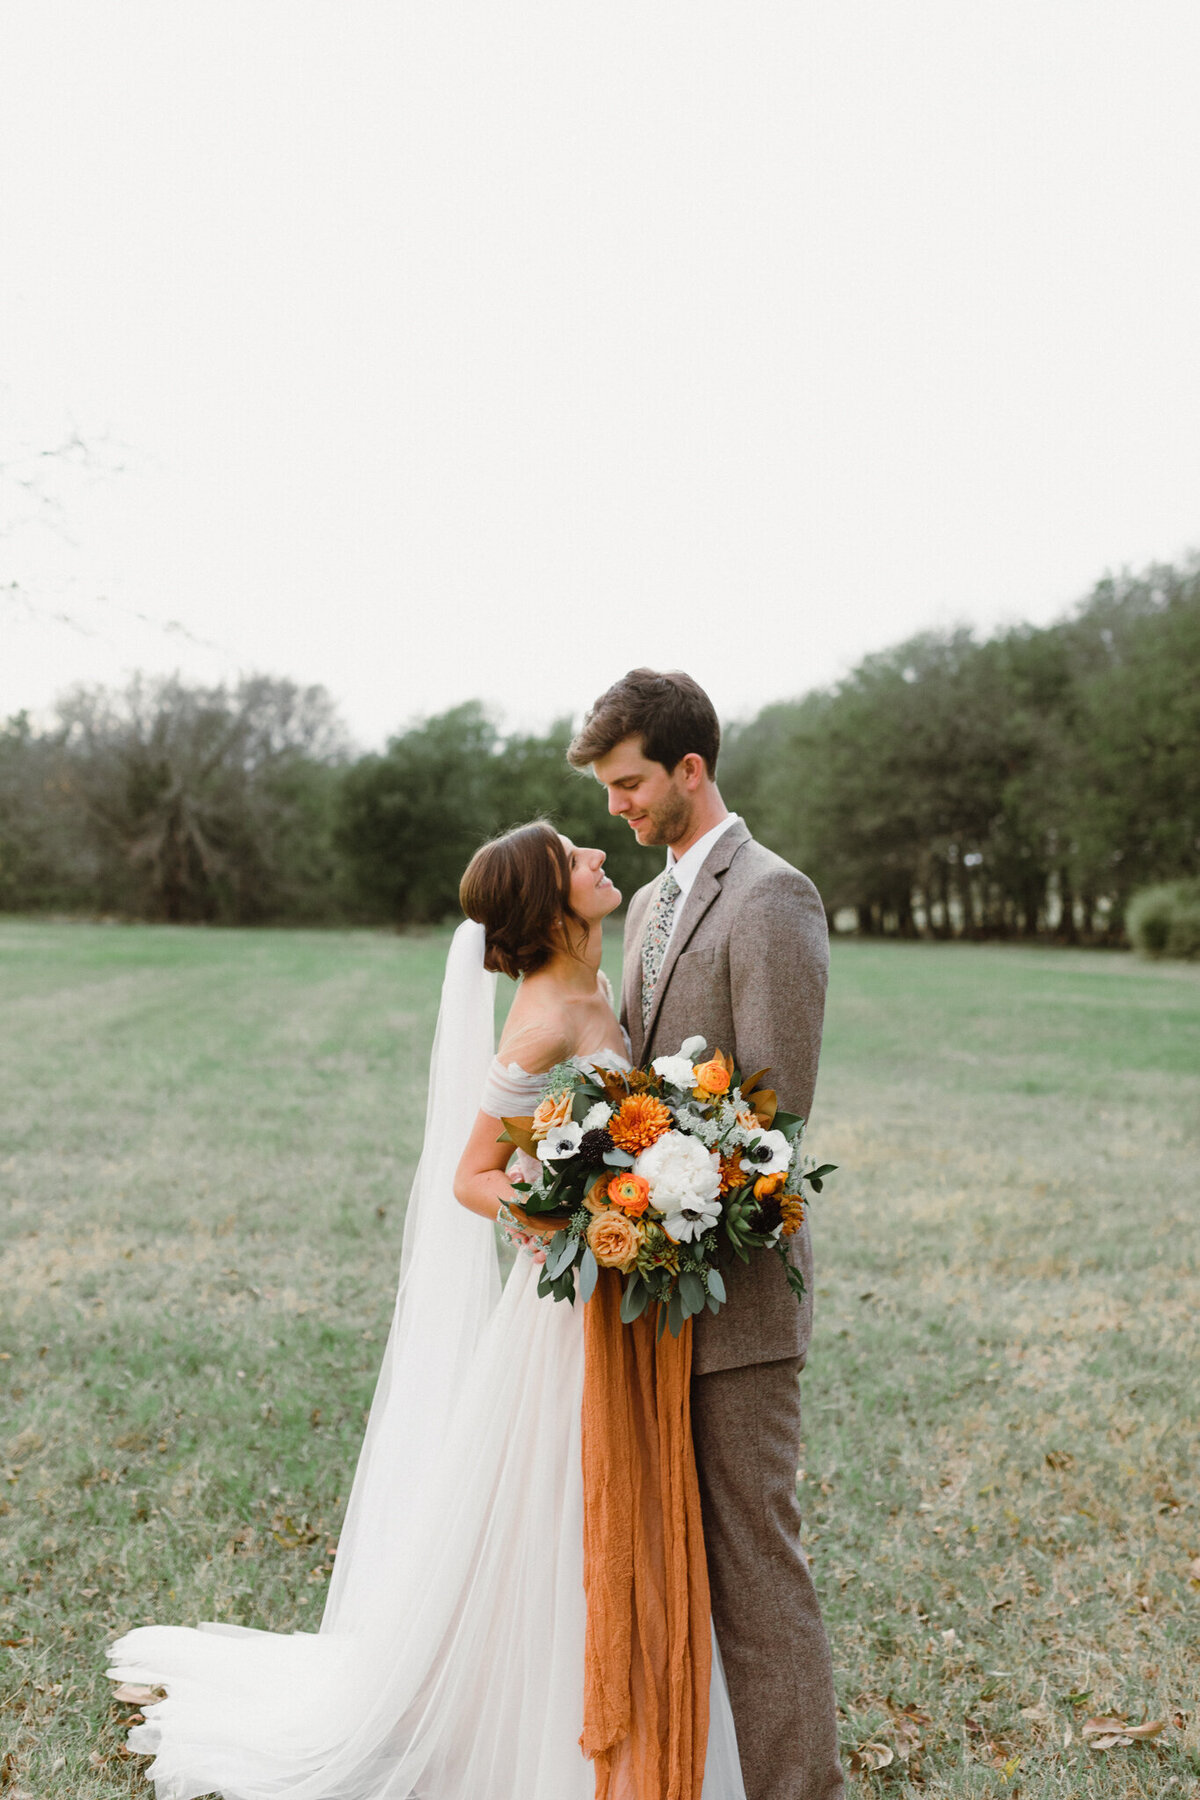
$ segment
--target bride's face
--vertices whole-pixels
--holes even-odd
[[[605,852],[592,848],[578,848],[565,835],[562,840],[570,866],[570,904],[577,917],[589,923],[602,919],[614,910],[621,902],[621,893],[604,872]]]

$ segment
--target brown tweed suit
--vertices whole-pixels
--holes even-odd
[[[694,1320],[692,1414],[716,1629],[730,1691],[748,1800],[840,1800],[845,1790],[838,1761],[831,1659],[811,1577],[800,1547],[800,1516],[794,1484],[801,1432],[798,1376],[806,1355],[811,1327],[812,1255],[807,1225],[793,1240],[793,1258],[804,1272],[809,1298],[799,1307],[774,1256],[763,1255],[730,1271],[727,1306]],[[641,941],[655,884],[640,889],[630,904],[625,930],[622,1015],[637,1064],[676,1050],[693,1033],[732,1055],[744,1074],[767,1066],[782,1108],[808,1117],[816,1081],[828,963],[826,917],[812,882],[757,842],[740,820],[715,843],[683,905],[660,973],[646,1030],[640,1021]]]

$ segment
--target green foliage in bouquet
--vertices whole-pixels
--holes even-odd
[[[624,1277],[620,1316],[628,1325],[657,1305],[657,1330],[677,1336],[688,1318],[726,1303],[725,1269],[759,1252],[775,1251],[798,1300],[804,1296],[804,1280],[788,1257],[788,1240],[803,1223],[807,1189],[818,1194],[835,1165],[806,1166],[801,1154],[804,1119],[780,1110],[774,1092],[761,1086],[765,1069],[746,1079],[721,1050],[694,1061],[705,1040],[690,1037],[677,1055],[658,1057],[649,1069],[586,1069],[570,1062],[551,1071],[534,1117],[504,1120],[505,1138],[542,1164],[536,1179],[514,1181],[531,1233],[511,1214],[506,1224],[524,1246],[550,1232],[537,1292],[558,1301],[589,1300],[605,1267]]]

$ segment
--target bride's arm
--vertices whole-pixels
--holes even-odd
[[[505,1172],[512,1150],[512,1143],[498,1141],[504,1128],[501,1120],[480,1111],[457,1168],[454,1183],[454,1196],[464,1207],[490,1220],[496,1220],[501,1204],[511,1206],[518,1198]]]

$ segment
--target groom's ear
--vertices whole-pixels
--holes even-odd
[[[707,776],[707,768],[704,758],[697,753],[688,753],[680,759],[675,771],[683,773],[685,789],[690,792],[695,792]]]

